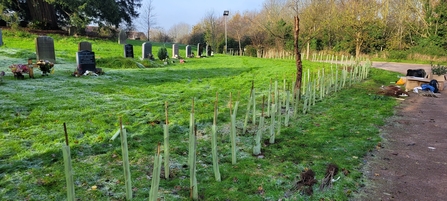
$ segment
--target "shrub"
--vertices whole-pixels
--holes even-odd
[[[164,47],[160,47],[159,51],[158,52],[158,57],[160,60],[164,60],[168,58],[168,56],[167,49]]]
[[[245,46],[246,52],[245,50],[245,54],[246,56],[257,57],[257,50],[254,46],[250,45],[246,45],[248,46]]]
[[[407,59],[408,53],[407,51],[405,51],[393,50],[389,52],[389,59],[398,60],[403,60]]]
[[[443,66],[439,64],[435,65],[431,64],[431,72],[436,75],[443,75],[447,74],[447,67],[445,66]]]

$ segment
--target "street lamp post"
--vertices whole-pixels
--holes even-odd
[[[226,19],[227,21],[226,17],[229,15],[229,11],[227,10],[225,10],[223,14],[225,22],[225,46],[224,51],[225,49],[225,54],[227,54],[227,47],[228,49],[227,42],[227,28]]]

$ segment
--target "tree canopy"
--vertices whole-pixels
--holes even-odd
[[[0,3],[3,8],[2,13],[17,13],[20,20],[29,22],[33,27],[43,29],[57,29],[63,26],[73,26],[79,28],[83,28],[89,24],[94,23],[100,26],[111,26],[118,27],[121,23],[132,24],[132,19],[138,17],[137,9],[141,6],[141,0],[104,0],[100,1],[94,0],[0,0]]]
[[[236,41],[236,43],[228,43],[229,48],[242,50],[246,46],[257,51],[257,56],[267,51],[272,50],[279,52],[284,51],[291,51],[293,47],[293,30],[294,16],[300,16],[300,44],[316,51],[330,51],[335,52],[342,51],[357,56],[364,54],[375,54],[385,51],[406,52],[434,55],[445,55],[447,51],[447,1],[441,0],[356,0],[264,0],[262,10],[240,13],[231,13],[228,19],[229,41]],[[194,37],[203,32],[204,40],[208,43],[215,44],[217,40],[219,48],[224,40],[224,23],[223,16],[217,17],[208,15],[194,27],[201,27],[194,32]],[[241,43],[242,38],[249,43]]]

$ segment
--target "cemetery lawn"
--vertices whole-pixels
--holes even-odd
[[[164,66],[158,61],[152,62],[148,68],[128,67],[141,60],[123,58],[123,48],[114,41],[95,40],[54,36],[56,53],[55,73],[43,78],[37,70],[35,79],[16,80],[7,67],[14,63],[24,63],[33,53],[35,36],[20,32],[4,31],[3,38],[6,45],[0,48],[0,70],[8,73],[0,84],[0,200],[65,200],[67,195],[62,147],[65,142],[63,123],[67,124],[74,176],[75,193],[77,200],[125,200],[125,188],[120,138],[111,141],[111,137],[118,130],[121,117],[128,136],[129,157],[134,200],[148,200],[151,186],[153,163],[158,143],[164,144],[162,125],[165,121],[165,105],[167,101],[170,127],[170,179],[165,179],[163,174],[160,180],[159,197],[165,200],[189,200],[190,191],[188,159],[188,144],[189,118],[193,100],[198,135],[197,154],[197,178],[200,200],[346,200],[363,185],[361,171],[364,156],[380,142],[379,130],[387,118],[393,115],[396,99],[375,94],[381,85],[394,81],[398,74],[377,69],[371,69],[369,78],[319,100],[306,115],[301,112],[302,104],[297,115],[292,117],[288,127],[283,126],[273,145],[268,143],[268,129],[265,128],[262,149],[263,157],[252,156],[253,137],[258,129],[250,120],[247,132],[243,134],[242,130],[251,88],[253,81],[256,92],[257,122],[261,114],[262,96],[267,95],[271,80],[279,82],[279,88],[283,92],[283,79],[290,85],[295,78],[296,71],[294,60],[277,60],[219,55],[212,57],[187,59],[183,65],[178,62]],[[85,40],[91,41],[96,57],[104,62],[97,65],[105,71],[105,75],[74,77],[70,75],[76,67],[75,58],[77,43]],[[222,181],[218,182],[214,179],[211,150],[211,127],[213,120],[213,110],[216,93],[218,93],[218,153]],[[235,101],[239,101],[237,116],[237,164],[232,164],[229,130],[230,114],[230,105],[234,106]],[[312,169],[319,184],[313,186],[313,195],[306,195],[296,189],[301,174],[305,169]],[[329,163],[338,165],[339,170],[332,188],[318,189]],[[330,64],[303,61],[304,72],[331,68]],[[141,41],[133,41],[136,58],[141,54]],[[161,44],[153,44],[154,56]],[[184,46],[180,46],[180,55],[185,55]],[[266,118],[267,126],[271,119]]]

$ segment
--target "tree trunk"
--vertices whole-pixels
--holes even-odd
[[[44,29],[58,29],[56,13],[54,7],[50,4],[43,0],[28,0],[27,3],[28,3],[28,7],[30,10],[31,19],[34,21],[39,22],[41,23],[40,27]]]
[[[241,37],[238,37],[239,51],[239,56],[240,56],[244,55],[242,53],[241,41]]]
[[[356,35],[356,40],[355,38],[356,44],[355,43],[356,48],[355,53],[356,55],[354,56],[359,57],[361,52],[361,48],[363,41],[361,38],[361,32],[357,32]]]
[[[310,43],[308,40],[307,45],[307,50],[306,59],[309,60],[310,48]]]
[[[294,41],[294,47],[296,62],[297,72],[296,76],[295,89],[294,91],[296,92],[301,88],[302,74],[302,67],[301,54],[299,48],[299,40],[298,42],[299,36],[299,17],[297,16],[295,16],[295,22]]]

